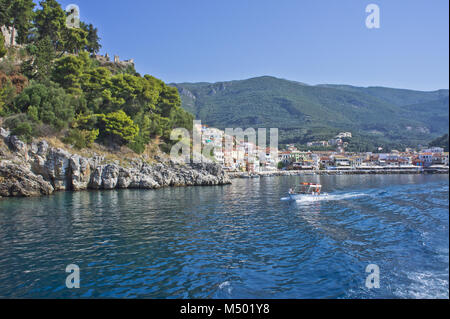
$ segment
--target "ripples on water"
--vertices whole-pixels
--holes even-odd
[[[293,183],[301,181],[299,177],[282,177],[235,180],[233,186],[170,188],[153,191],[130,190],[97,192],[59,193],[53,196],[33,199],[9,199],[0,201],[0,297],[36,297],[40,298],[79,297],[210,298],[449,298],[449,191],[448,176],[405,175],[363,176],[306,176],[303,181],[320,181],[331,197],[324,201],[300,203],[281,200]],[[65,266],[73,263],[79,265],[81,272],[81,288],[70,290],[65,287]],[[381,274],[380,289],[365,289],[365,267],[370,263],[378,264]]]

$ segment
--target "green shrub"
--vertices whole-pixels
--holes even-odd
[[[99,134],[99,129],[89,130],[70,129],[67,135],[63,140],[63,142],[73,145],[75,148],[79,149],[88,148],[92,146],[92,144],[97,138]]]
[[[9,113],[11,112],[10,107],[13,101],[16,94],[16,91],[9,77],[4,73],[0,71],[0,116],[4,116]]]
[[[16,127],[12,129],[11,134],[14,135],[18,136],[19,138],[28,142],[31,141],[33,129],[31,124],[27,122],[21,122],[23,123],[19,123]]]
[[[98,116],[94,114],[87,114],[89,115],[82,114],[78,114],[72,123],[72,127],[75,128],[86,130],[92,130],[96,128],[98,123]]]
[[[0,32],[0,58],[4,57],[5,56],[7,52],[5,44],[5,39],[2,32]]]
[[[30,106],[28,109],[27,114],[30,119],[31,120],[37,122],[39,120],[38,109],[38,108],[34,106]]]
[[[77,100],[55,84],[46,85],[33,83],[15,98],[15,109],[19,112],[28,114],[30,119],[37,123],[42,122],[50,125],[59,130],[66,128],[73,118],[77,104]]]
[[[145,150],[148,143],[148,142],[145,138],[141,136],[137,136],[134,141],[128,144],[128,147],[138,154],[142,154]]]

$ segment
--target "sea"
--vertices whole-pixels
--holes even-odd
[[[178,187],[153,190],[129,190],[62,192],[46,197],[0,199],[0,298],[237,298],[292,299],[317,298],[350,299],[373,298],[449,298],[449,175],[341,175],[337,176],[291,176],[233,180],[232,185],[199,187]],[[289,188],[301,182],[321,183],[328,196],[316,201],[291,201],[286,198]]]

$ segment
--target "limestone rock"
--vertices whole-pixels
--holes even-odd
[[[10,135],[10,131],[8,130],[3,129],[5,128],[0,127],[0,137],[2,138],[6,138]]]
[[[119,172],[119,168],[117,165],[113,164],[109,164],[103,167],[101,178],[102,180],[102,185],[104,189],[114,189],[116,186],[118,182]]]
[[[60,149],[51,148],[48,152],[44,167],[44,177],[48,178],[51,182],[55,190],[69,190],[71,187],[70,169],[70,165],[69,161],[71,157],[71,154],[64,150]]]
[[[87,189],[90,181],[90,173],[91,173],[89,161],[85,158],[77,155],[73,155],[69,160],[71,173],[71,186],[72,190],[78,191],[79,190],[83,190]]]
[[[130,168],[121,167],[118,161],[106,164],[104,156],[96,156],[89,158],[70,153],[63,149],[51,147],[45,140],[28,145],[20,140],[15,136],[10,136],[3,130],[0,132],[15,154],[12,161],[3,160],[0,164],[2,174],[0,178],[0,196],[32,196],[46,194],[61,190],[108,189],[126,188],[147,189],[154,189],[169,186],[185,186],[229,184],[230,180],[228,176],[222,169],[220,165],[213,163],[187,164],[181,161],[174,161],[161,158],[159,163],[151,165],[139,159],[132,161]]]
[[[8,136],[7,139],[10,146],[11,146],[12,150],[16,152],[20,155],[25,156],[27,153],[27,145],[16,136]]]
[[[96,189],[100,189],[102,185],[102,176],[103,166],[98,166],[93,172],[91,175],[89,184],[89,188]]]
[[[4,166],[0,166],[0,197],[10,197],[14,196],[23,197],[46,195],[53,193],[54,189],[50,183],[44,180],[42,176],[36,175],[27,168],[16,164],[8,164]]]

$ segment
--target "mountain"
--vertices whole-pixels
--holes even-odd
[[[449,151],[449,136],[450,135],[446,134],[442,136],[437,138],[431,142],[430,141],[429,146],[434,147],[442,147],[446,153],[447,152]]]
[[[329,139],[341,131],[350,131],[355,136],[350,143],[358,150],[370,150],[379,145],[390,147],[414,146],[431,140],[448,132],[449,110],[449,90],[442,90],[427,92],[379,87],[370,87],[366,88],[344,85],[319,85],[313,86],[298,82],[266,76],[246,80],[212,83],[185,83],[171,84],[179,90],[184,108],[209,125],[222,129],[229,127],[255,127],[277,127],[280,131],[280,143],[292,143],[305,144],[310,140]]]

